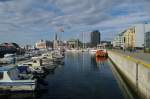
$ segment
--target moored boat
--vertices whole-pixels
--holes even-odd
[[[19,72],[17,68],[18,67],[3,66],[5,67],[0,67],[0,90],[13,91],[32,91],[36,90],[36,86],[37,84],[36,79],[34,79],[30,77],[26,78],[27,79],[23,79],[19,76]]]
[[[33,73],[40,74],[44,74],[44,70],[42,68],[41,63],[38,62],[40,61],[35,60],[30,62],[20,64],[17,66],[28,66],[31,72]]]
[[[15,54],[6,54],[5,53],[4,58],[1,59],[2,63],[5,64],[9,64],[13,63],[15,58],[16,58]]]
[[[53,60],[53,56],[51,52],[47,53],[42,54],[41,58],[42,60],[46,60],[50,61]]]
[[[96,52],[96,57],[108,57],[108,54],[106,50],[102,49],[98,50]]]

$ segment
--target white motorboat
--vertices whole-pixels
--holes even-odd
[[[29,78],[24,79],[20,78],[18,69],[16,67],[4,66],[5,67],[0,67],[0,88],[1,90],[16,91],[34,91],[36,88],[37,83],[36,79],[33,79],[29,77]]]
[[[53,58],[53,56],[51,52],[47,53],[42,54],[41,58],[44,59],[52,60]]]
[[[33,61],[21,64],[17,65],[20,66],[28,66],[31,72],[34,73],[43,74],[44,73],[44,69],[43,71],[41,64],[36,60],[33,60]]]
[[[5,57],[0,60],[4,63],[2,64],[9,64],[13,63],[14,59],[16,58],[15,55],[16,54],[6,54],[3,56]]]
[[[61,51],[54,51],[52,54],[53,59],[63,59],[65,57],[59,52]]]

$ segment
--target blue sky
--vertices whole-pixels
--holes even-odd
[[[85,40],[89,40],[89,33],[94,30],[99,30],[102,35],[102,40],[112,40],[116,34],[130,26],[137,23],[142,23],[150,21],[150,0],[0,0],[0,42],[15,42],[21,44],[33,44],[37,41],[41,39],[52,40],[54,39],[54,35],[57,31],[61,36],[59,29],[63,28],[64,32],[63,39],[77,38],[81,38],[84,31]]]

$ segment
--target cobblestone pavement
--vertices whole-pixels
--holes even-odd
[[[135,51],[133,52],[120,50],[111,50],[113,51],[121,53],[135,58],[150,64],[150,53],[145,53],[141,51]]]

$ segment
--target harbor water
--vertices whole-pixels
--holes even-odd
[[[0,94],[0,99],[27,99],[130,99],[133,95],[129,96],[126,94],[128,89],[125,90],[123,86],[124,86],[123,81],[121,83],[121,81],[117,75],[118,75],[113,67],[113,65],[107,60],[103,58],[97,58],[93,55],[89,54],[88,52],[80,53],[74,53],[68,52],[70,53],[66,53],[64,60],[64,65],[60,65],[48,74],[44,79],[48,84],[47,86],[44,86],[43,90],[38,91],[40,92],[28,93],[10,93],[6,95]]]

